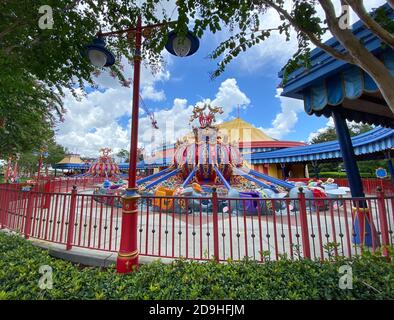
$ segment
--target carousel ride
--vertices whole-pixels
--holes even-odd
[[[172,165],[164,170],[144,178],[137,180],[140,194],[154,196],[152,204],[154,210],[184,213],[202,209],[208,213],[212,206],[211,199],[213,189],[217,192],[219,199],[219,209],[226,207],[233,211],[241,210],[251,214],[256,214],[260,210],[264,215],[280,210],[286,203],[280,200],[286,197],[297,198],[300,187],[304,188],[306,198],[318,198],[312,206],[326,206],[324,199],[330,196],[326,190],[337,190],[330,193],[336,196],[347,192],[338,188],[332,181],[306,184],[288,182],[250,169],[240,153],[237,140],[230,142],[227,135],[221,132],[215,124],[217,114],[224,113],[222,108],[205,104],[194,108],[190,121],[198,120],[199,126],[193,126],[192,132],[181,140],[177,141]],[[122,180],[110,183],[107,179],[102,186],[95,191],[95,195],[123,195],[127,183]],[[103,154],[94,168],[100,168],[101,174],[106,173],[119,174],[115,169],[104,170],[107,157]],[[116,203],[103,196],[97,201],[103,201],[107,204],[121,206],[120,200]],[[275,199],[272,201],[258,201],[264,198]],[[92,165],[92,175],[94,170]]]
[[[94,199],[95,201],[104,203],[108,205],[121,206],[121,204],[118,198],[110,197],[102,197],[105,196],[122,195],[125,191],[126,181],[122,180],[120,174],[120,170],[118,166],[111,156],[110,157],[112,151],[109,147],[99,149],[101,154],[96,162],[93,162],[88,171],[86,175],[96,177],[104,177],[105,179],[102,185],[97,187],[94,191]],[[114,183],[109,180],[114,178],[118,180]]]

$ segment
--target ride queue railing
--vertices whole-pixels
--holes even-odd
[[[221,197],[214,193],[212,197],[198,198],[141,196],[138,201],[138,244],[140,254],[146,256],[205,260],[213,258],[217,261],[249,259],[260,261],[276,260],[285,257],[292,259],[306,258],[317,259],[328,259],[334,256],[351,257],[360,253],[364,248],[374,252],[382,247],[384,255],[388,255],[387,247],[394,244],[394,198],[379,191],[376,196],[363,198],[330,198],[306,199],[303,192],[296,198],[271,199],[265,198],[229,198]],[[27,238],[33,238],[65,245],[68,250],[76,247],[115,252],[119,250],[122,213],[120,196],[94,195],[81,192],[75,187],[70,193],[31,191],[0,187],[0,227],[9,229],[22,234]],[[364,230],[361,217],[365,216],[373,223],[375,231],[365,237],[373,240],[369,247],[356,242],[363,236],[358,230]],[[368,204],[369,214],[364,209],[360,203]]]

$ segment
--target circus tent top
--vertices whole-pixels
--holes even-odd
[[[219,133],[223,132],[229,136],[229,141],[240,141],[244,142],[251,141],[249,142],[256,141],[274,141],[274,139],[265,134],[263,131],[256,128],[254,126],[240,118],[235,118],[237,119],[230,120],[217,125],[219,129]]]
[[[62,160],[57,163],[53,165],[53,168],[60,169],[88,169],[90,165],[81,159],[79,154],[67,154]]]

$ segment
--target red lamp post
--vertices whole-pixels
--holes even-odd
[[[140,83],[141,49],[142,33],[141,18],[139,15],[137,22],[137,26],[135,32],[135,53],[133,58],[134,62],[133,89],[132,115],[131,132],[131,137],[128,178],[128,187],[123,197],[122,214],[122,224],[120,246],[117,259],[117,271],[120,273],[126,273],[132,271],[132,266],[138,266],[139,256],[137,241],[138,208],[137,203],[139,196],[137,192],[136,177],[137,154],[138,136],[139,93]]]
[[[96,67],[112,66],[115,61],[113,54],[105,48],[105,43],[102,38],[109,36],[127,34],[129,40],[134,34],[135,40],[135,51],[133,59],[134,63],[132,111],[130,152],[128,176],[128,187],[123,197],[122,208],[122,219],[120,248],[118,254],[116,266],[118,273],[127,273],[132,271],[134,267],[138,265],[139,259],[139,254],[137,240],[138,214],[138,208],[137,204],[139,197],[136,179],[138,134],[139,97],[140,83],[141,52],[142,34],[143,29],[150,29],[161,26],[169,22],[150,25],[142,26],[141,16],[138,16],[136,27],[111,32],[99,33],[97,38],[89,45],[85,47],[85,53]],[[173,31],[169,34],[166,48],[169,52],[178,56],[188,56],[196,52],[199,46],[199,40],[189,31],[185,37],[177,40],[177,36]]]
[[[41,173],[41,169],[43,161],[43,157],[41,152],[40,154],[38,167],[37,176],[37,181],[41,180],[40,179]]]
[[[7,164],[7,168],[6,170],[5,177],[4,177],[6,184],[8,181],[9,177],[12,164],[12,156],[9,156]]]
[[[46,147],[42,147],[39,153],[34,153],[35,155],[39,155],[39,160],[37,176],[37,181],[39,181],[41,176],[41,170],[43,162],[43,157],[47,158],[48,156],[47,148]]]
[[[18,153],[15,157],[15,160],[13,172],[13,177],[15,183],[17,181],[18,171],[18,162],[20,158],[20,156]]]

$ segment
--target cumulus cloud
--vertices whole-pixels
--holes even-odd
[[[297,50],[298,46],[296,36],[296,32],[292,29],[290,39],[286,42],[286,36],[277,32],[272,32],[270,37],[264,41],[241,54],[237,60],[238,66],[241,70],[245,70],[251,73],[259,72],[263,69],[270,69],[275,68],[278,72],[280,68],[282,68]],[[260,29],[267,29],[276,27],[282,23],[277,12],[273,9],[269,9],[267,12],[261,15],[261,22]],[[364,1],[364,5],[368,11],[369,10],[376,8],[386,3],[386,0],[370,0]],[[341,12],[341,5],[340,0],[332,0],[336,11],[338,17]],[[318,16],[323,20],[325,19],[324,11],[319,4],[316,8]],[[359,20],[356,14],[351,9],[350,14],[350,24],[352,24]],[[292,0],[285,0],[285,8],[290,12],[292,5]],[[324,42],[333,36],[331,33],[327,31],[323,38]],[[230,35],[228,33],[224,33],[219,37],[222,41]]]
[[[73,152],[77,152],[85,156],[97,156],[100,147],[109,146],[115,153],[122,149],[129,149],[130,135],[130,118],[132,91],[128,88],[113,84],[109,87],[104,87],[107,79],[101,80],[100,87],[104,90],[96,90],[77,100],[71,94],[67,92],[64,102],[67,111],[64,123],[59,124],[56,140]],[[163,143],[171,143],[190,132],[191,128],[189,121],[194,105],[206,102],[210,102],[215,106],[223,107],[224,113],[218,117],[219,122],[227,119],[232,111],[236,109],[238,105],[249,105],[250,99],[240,89],[235,79],[231,78],[223,81],[213,99],[204,98],[194,103],[183,98],[176,98],[169,107],[155,112],[155,117],[160,130],[153,129],[149,118],[141,108],[139,123],[139,145],[149,150]],[[142,91],[151,85],[154,87],[157,81],[166,81],[170,76],[159,75],[150,82],[142,83]],[[123,122],[118,119],[124,118]]]
[[[272,126],[268,128],[262,128],[263,131],[270,136],[277,139],[280,139],[292,132],[298,120],[298,114],[304,111],[303,102],[299,100],[294,99],[281,96],[282,89],[278,87],[276,96],[280,101],[280,105],[281,111],[277,114],[275,118],[272,122]]]
[[[230,78],[223,81],[220,85],[214,99],[204,98],[193,104],[188,104],[188,100],[179,98],[174,99],[172,107],[167,110],[160,110],[154,113],[157,120],[160,130],[156,130],[152,129],[150,122],[148,118],[144,118],[140,120],[140,142],[149,149],[151,143],[155,146],[161,143],[173,143],[179,138],[185,135],[191,131],[193,125],[197,125],[197,120],[190,124],[189,121],[194,105],[200,105],[204,103],[210,103],[214,106],[218,106],[223,108],[223,114],[216,116],[217,123],[228,120],[230,113],[236,109],[239,105],[250,105],[250,100],[245,93],[241,91],[235,79]]]

